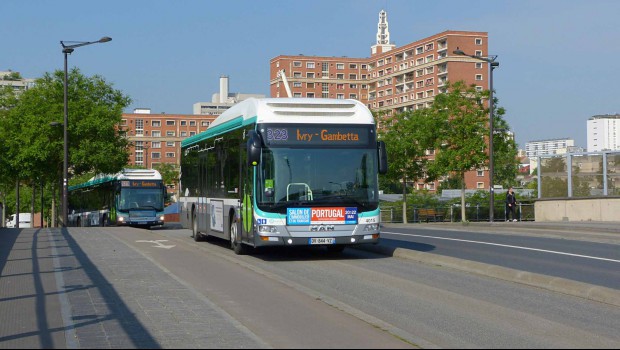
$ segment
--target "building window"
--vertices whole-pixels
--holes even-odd
[[[417,47],[416,50],[416,54],[422,54],[424,51],[423,47]]]
[[[425,49],[425,51],[429,51],[433,50],[434,46],[433,43],[428,43],[430,44],[426,44]]]
[[[357,64],[350,64],[349,67],[351,69],[357,69]]]
[[[483,67],[483,63],[479,62],[475,63],[475,68],[478,69],[482,69]]]
[[[302,94],[300,93],[295,93],[294,92],[293,97],[297,98],[301,98],[302,96]]]
[[[344,79],[344,74],[337,74],[337,79]]]
[[[357,84],[349,84],[349,87],[352,89],[357,89]]]
[[[475,52],[475,56],[480,56],[481,58],[482,54],[482,51],[480,50],[476,50]]]
[[[477,189],[482,189],[486,188],[484,186],[484,182],[477,182]]]
[[[336,88],[339,90],[344,89],[344,84],[337,84]]]
[[[299,61],[294,61],[293,63],[293,67],[302,67],[302,63]]]
[[[185,131],[181,131],[180,133],[180,137],[187,137],[187,132]]]
[[[174,158],[175,156],[175,152],[166,152],[166,158]]]
[[[349,79],[351,80],[355,80],[357,79],[357,75],[355,74],[349,74]]]
[[[189,122],[190,127],[191,126],[196,126],[196,121],[192,120]]]
[[[121,122],[121,126],[125,126],[127,125],[127,121],[126,119],[122,119]]]
[[[176,125],[176,122],[173,120],[167,120],[166,123],[167,126],[172,126]]]
[[[355,94],[349,94],[349,99],[357,99],[357,95]]]
[[[329,91],[329,84],[327,83],[322,83],[322,92],[324,93],[328,93]]]
[[[151,159],[160,159],[161,157],[161,153],[159,152],[152,152],[151,155]]]
[[[297,88],[301,88],[302,87],[302,83],[300,82],[293,82],[293,87]]]
[[[344,99],[344,94],[337,94],[337,99]]]
[[[336,68],[339,70],[343,70],[345,67],[343,63],[338,63],[337,65],[336,63]]]
[[[315,83],[308,83],[306,84],[307,88],[312,89],[316,88],[315,87]]]
[[[315,98],[315,94],[313,93],[307,93],[307,98]]]
[[[183,120],[181,121],[180,122],[180,126],[187,126],[187,121]]]
[[[293,75],[294,78],[301,78],[302,76],[301,72],[294,72]]]
[[[173,137],[176,135],[175,131],[167,131],[166,134],[166,136]]]
[[[173,141],[167,141],[166,144],[167,147],[175,147],[175,142]]]
[[[203,127],[208,127],[210,124],[210,122],[208,121],[202,121],[201,124]]]
[[[484,175],[484,170],[477,170],[477,176],[479,177],[483,177]]]
[[[161,148],[161,142],[159,141],[155,141],[151,142],[151,148]]]
[[[161,137],[161,131],[152,131],[152,137]]]
[[[190,130],[189,136],[194,136],[196,133],[197,132],[191,131]]]
[[[475,80],[479,81],[483,80],[482,75],[483,74],[476,74],[475,76]]]
[[[307,62],[306,64],[306,68],[314,69],[315,67],[315,63],[313,62]]]
[[[482,39],[480,38],[475,38],[475,45],[482,45]]]

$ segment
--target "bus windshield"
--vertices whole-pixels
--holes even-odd
[[[257,204],[262,211],[286,213],[286,209],[292,207],[330,207],[337,206],[358,207],[360,211],[375,210],[378,206],[377,161],[377,151],[375,147],[353,148],[263,148],[262,158],[257,173]]]
[[[137,209],[144,209],[160,211],[163,210],[164,197],[163,191],[159,188],[122,188],[120,193],[118,210],[123,211],[127,211]]]

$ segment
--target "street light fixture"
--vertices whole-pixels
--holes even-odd
[[[63,180],[62,207],[62,226],[67,227],[68,211],[68,58],[68,54],[71,54],[75,48],[97,43],[103,43],[111,41],[112,39],[108,37],[102,37],[100,40],[91,42],[60,41],[63,48],[64,60],[64,122],[63,126],[64,142]],[[75,43],[70,45],[65,45],[65,43]]]
[[[453,54],[458,55],[465,56],[489,63],[489,68],[490,72],[489,77],[489,89],[490,93],[489,106],[489,124],[490,128],[489,145],[489,169],[490,191],[490,198],[489,221],[492,222],[494,221],[494,165],[493,138],[494,132],[493,107],[493,70],[497,67],[499,67],[499,62],[495,61],[498,56],[481,57],[483,56],[470,55],[461,50],[457,46],[457,49],[453,51]]]

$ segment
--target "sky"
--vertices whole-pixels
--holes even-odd
[[[68,60],[70,68],[78,67],[85,76],[100,75],[114,87],[130,97],[133,102],[124,112],[131,112],[136,108],[150,108],[153,113],[192,114],[193,103],[211,101],[212,95],[219,92],[219,77],[229,75],[229,92],[269,95],[269,60],[280,55],[370,57],[370,48],[376,41],[378,14],[383,9],[387,11],[391,41],[398,47],[447,30],[483,31],[489,34],[489,53],[496,56],[500,66],[494,70],[494,90],[520,148],[530,141],[564,138],[574,139],[576,146],[587,147],[587,119],[595,115],[620,113],[620,70],[616,62],[620,56],[620,0],[584,0],[322,0],[303,1],[265,0],[117,0],[95,1],[73,0],[0,0],[0,70],[18,71],[25,78],[38,78],[49,72],[63,69],[64,58],[60,41],[91,42],[108,35],[113,41],[77,48]]]

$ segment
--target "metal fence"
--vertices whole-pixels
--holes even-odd
[[[455,204],[450,206],[426,207],[407,207],[407,223],[432,222],[461,222],[461,210],[460,205]],[[474,206],[466,206],[466,221],[481,222],[489,221],[489,206],[476,205]],[[385,223],[404,223],[402,207],[392,206],[381,208],[381,221]],[[518,221],[535,221],[534,204],[526,203],[517,203],[516,213]],[[505,221],[507,218],[505,205],[497,206],[494,209],[494,221]]]
[[[620,196],[620,151],[608,151],[606,152],[572,153],[550,156],[542,156],[538,158],[537,174],[538,178],[538,198],[581,198],[607,196]]]

